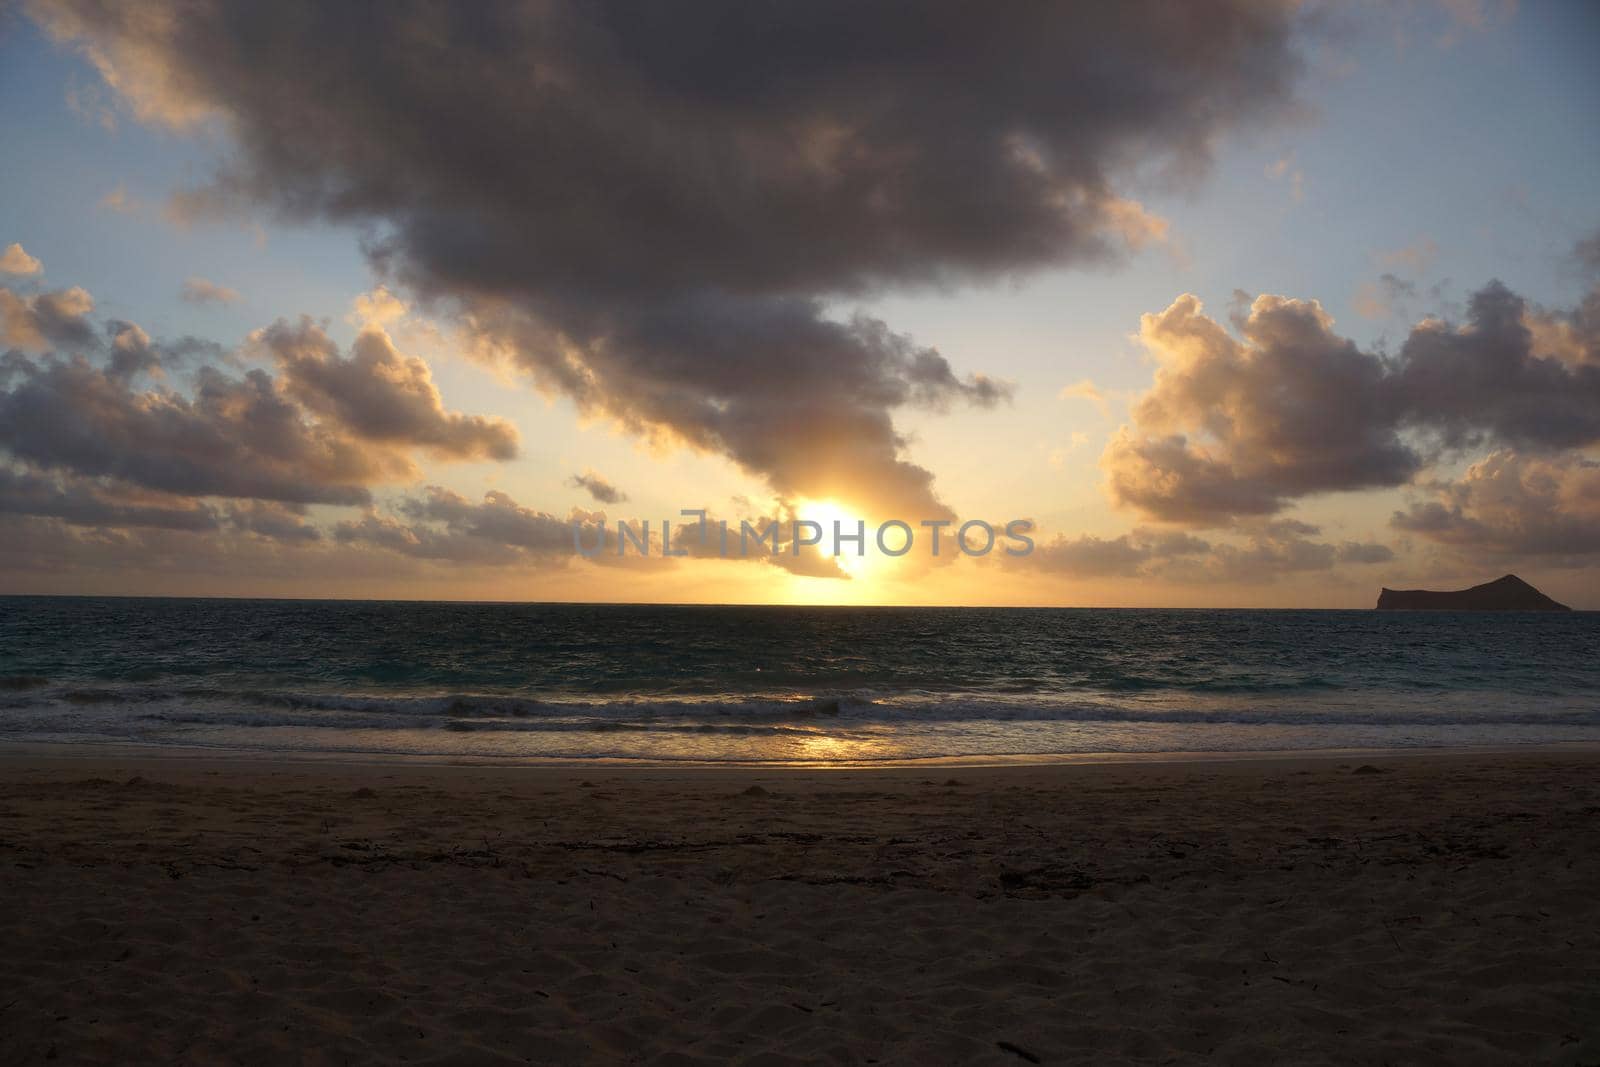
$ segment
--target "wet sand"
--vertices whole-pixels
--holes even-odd
[[[169,759],[121,753],[62,759],[38,750],[0,754],[0,1055],[7,1063],[836,1063],[1507,1062],[1600,1062],[1600,751],[1572,751],[862,770],[588,767],[472,767]]]

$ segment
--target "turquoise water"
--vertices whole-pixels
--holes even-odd
[[[674,760],[863,760],[1104,752],[1218,751],[1539,743],[1600,740],[1600,613],[1512,614],[1251,611],[597,606],[4,597],[0,599],[0,740],[202,746],[257,751],[534,759],[611,757]]]

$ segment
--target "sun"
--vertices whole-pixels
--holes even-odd
[[[854,581],[867,577],[881,558],[876,552],[874,541],[876,527],[865,516],[834,499],[802,501],[796,508],[796,518],[817,523],[822,528],[822,542],[817,547],[826,556],[831,556],[842,570]],[[853,540],[841,542],[838,555],[833,555],[835,521],[845,536],[850,537],[861,527],[864,535],[860,547]]]
[[[830,498],[801,498],[794,504],[794,519],[816,523],[822,530],[822,541],[815,547],[824,557],[837,565],[844,577],[797,573],[785,574],[784,597],[792,602],[812,604],[855,605],[882,603],[904,579],[903,560],[880,550],[877,541],[880,519],[840,499]],[[840,543],[838,555],[834,554],[834,525],[837,521],[844,536],[852,538],[859,528],[863,536],[859,551],[853,539]],[[892,552],[898,550],[902,537],[891,532],[887,544]]]

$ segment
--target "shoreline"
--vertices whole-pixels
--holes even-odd
[[[951,756],[863,761],[752,761],[591,757],[451,756],[304,750],[261,750],[155,744],[83,742],[0,742],[0,767],[32,760],[71,762],[143,762],[172,765],[220,764],[247,767],[415,768],[420,769],[573,770],[596,768],[659,772],[836,772],[911,771],[952,767],[977,770],[1064,768],[1086,766],[1214,766],[1235,763],[1290,766],[1338,760],[1448,759],[1473,757],[1590,755],[1600,759],[1600,741],[1537,742],[1524,745],[1512,744],[1362,748],[1163,751]]]

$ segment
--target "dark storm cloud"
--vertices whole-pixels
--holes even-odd
[[[697,448],[725,453],[750,472],[764,476],[781,496],[845,497],[896,514],[918,517],[947,514],[932,498],[932,473],[901,458],[902,439],[892,423],[891,409],[910,403],[939,406],[956,399],[989,406],[1005,394],[1004,387],[981,376],[958,380],[942,357],[862,315],[841,323],[824,318],[818,301],[782,297],[733,298],[706,294],[654,302],[619,316],[615,308],[595,309],[587,357],[536,370],[543,380],[572,394],[584,409],[611,413],[636,433],[665,432]],[[526,337],[521,353],[547,343],[513,322],[490,327],[481,315],[476,321],[488,331]]]
[[[593,471],[588,471],[582,474],[572,476],[567,483],[570,487],[585,489],[596,502],[607,504],[615,504],[628,500],[628,495]]]
[[[1534,309],[1497,282],[1472,295],[1465,325],[1427,319],[1413,329],[1394,358],[1364,351],[1334,332],[1331,320],[1317,302],[1262,295],[1238,321],[1239,338],[1202,313],[1198,299],[1185,295],[1162,313],[1144,316],[1141,337],[1160,362],[1153,387],[1133,405],[1133,428],[1125,427],[1110,441],[1101,460],[1114,501],[1157,519],[1201,525],[1226,525],[1241,516],[1269,516],[1309,493],[1407,485],[1434,455],[1492,442],[1548,453],[1600,443],[1600,360],[1593,359],[1597,297],[1592,293],[1581,308],[1563,314]]]
[[[998,382],[955,374],[941,357],[868,320],[835,321],[836,304],[886,286],[961,283],[1065,263],[1107,260],[1160,237],[1163,225],[1118,191],[1133,169],[1201,170],[1215,133],[1283,106],[1297,63],[1289,47],[1292,6],[1248,0],[1192,5],[1149,2],[1108,5],[819,2],[791,5],[567,3],[467,5],[194,2],[175,8],[45,0],[33,8],[51,32],[84,48],[144,118],[183,124],[219,114],[239,145],[238,162],[177,206],[192,213],[263,202],[287,214],[370,224],[374,261],[399,281],[457,308],[488,348],[634,429],[724,453],[786,495],[855,496],[910,513],[942,513],[927,471],[906,462],[890,414],[904,404],[993,403],[1005,393]]]

